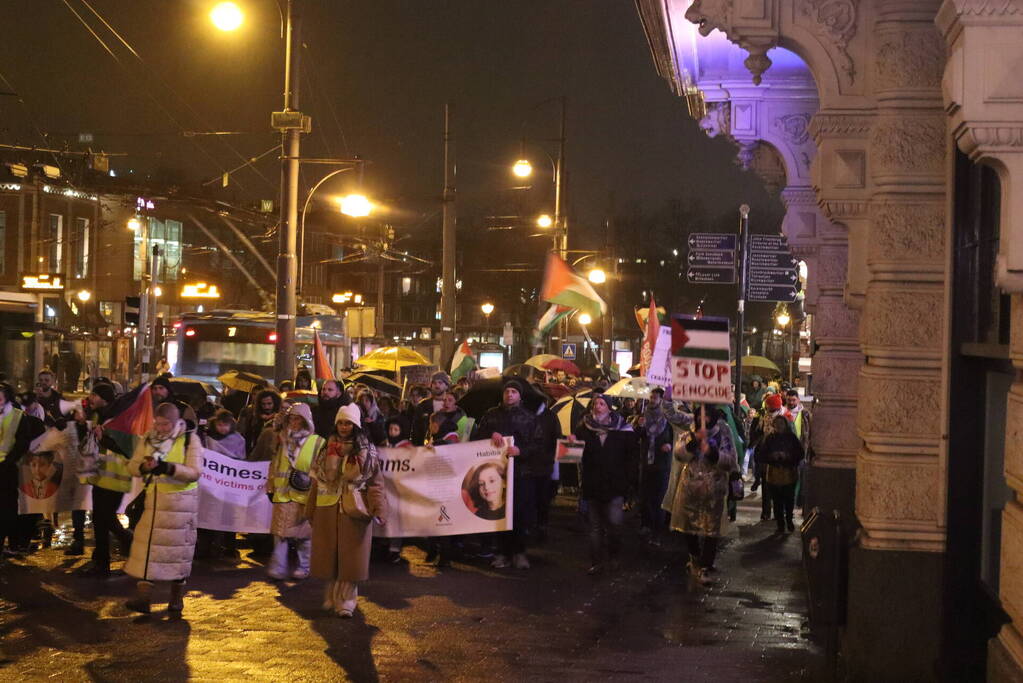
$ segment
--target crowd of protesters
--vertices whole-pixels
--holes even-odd
[[[180,614],[193,560],[239,557],[239,534],[197,529],[198,490],[203,447],[237,460],[270,462],[266,491],[273,505],[270,534],[245,534],[253,558],[262,559],[273,580],[324,579],[324,609],[349,618],[356,608],[359,582],[368,579],[371,555],[405,563],[402,538],[373,546],[373,526],[387,523],[378,449],[489,440],[497,447],[514,438],[506,454],[515,459],[511,531],[423,540],[427,562],[448,567],[453,560],[482,559],[496,569],[529,570],[529,546],[545,541],[550,507],[563,469],[556,460],[559,438],[583,447],[577,474],[579,514],[589,528],[590,575],[616,571],[620,559],[627,511],[638,511],[639,535],[649,544],[662,545],[673,531],[684,536],[690,573],[700,584],[711,584],[718,544],[744,495],[744,476],[752,477],[751,491],[761,490],[763,520],[775,519],[778,534],[792,533],[809,449],[811,417],[797,390],[753,376],[736,415],[731,406],[691,405],[671,400],[656,386],[642,400],[604,395],[605,379],[503,377],[499,401],[474,420],[458,403],[471,387],[466,377],[455,384],[445,372],[435,372],[427,386],[410,386],[402,400],[369,387],[331,379],[316,383],[304,370],[286,388],[263,384],[197,402],[175,394],[169,373],[128,391],[103,378],[93,379],[85,399],[68,400],[58,391],[55,373],[43,370],[34,391],[17,396],[10,385],[0,382],[0,547],[10,556],[49,546],[57,518],[18,513],[19,467],[40,452],[92,487],[93,553],[82,574],[103,579],[111,575],[111,536],[125,562],[124,572],[138,580],[136,596],[126,604],[134,610],[148,613],[156,584],[170,584],[169,612]],[[145,386],[149,387],[154,416],[151,431],[129,448],[106,428],[135,401]],[[571,392],[586,389],[588,408],[566,431],[554,411],[553,383]],[[86,553],[86,510],[71,511],[72,536],[64,554],[77,557]],[[127,508],[128,527],[118,513],[135,477],[144,481],[143,492]],[[485,515],[490,474],[477,471],[480,506]],[[313,404],[288,398],[289,392],[316,389],[318,396]],[[504,471],[490,478],[503,482]]]

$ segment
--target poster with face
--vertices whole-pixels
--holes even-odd
[[[386,525],[374,527],[374,535],[386,537],[439,536],[504,531],[512,528],[513,460],[506,454],[513,440],[509,437],[501,447],[495,447],[488,439],[433,447],[380,448],[381,469],[388,506]]]
[[[74,510],[91,510],[91,486],[81,483],[77,475],[79,468],[77,447],[71,431],[76,428],[72,423],[64,432],[51,427],[31,444],[30,452],[22,457],[19,463],[19,514],[49,514]]]

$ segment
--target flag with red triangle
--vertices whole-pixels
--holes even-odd
[[[145,435],[153,426],[154,414],[150,389],[150,385],[146,385],[138,393],[134,401],[125,409],[103,424],[104,434],[112,439],[124,456],[130,457],[134,451],[135,443]]]
[[[541,298],[545,301],[581,311],[595,317],[606,312],[607,305],[586,279],[574,273],[570,266],[556,254],[550,253],[547,260]]]

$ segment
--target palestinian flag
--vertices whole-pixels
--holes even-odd
[[[335,379],[331,368],[330,367],[324,347],[319,337],[318,330],[314,330],[314,378],[317,380],[331,380]]]
[[[650,311],[649,307],[634,307],[634,313],[637,324],[641,332],[645,334]],[[656,307],[657,317],[658,323],[663,325],[668,323],[668,316],[664,307]]]
[[[574,273],[570,266],[556,254],[550,253],[547,260],[541,298],[545,301],[590,314],[594,318],[606,312],[607,306],[587,280]]]
[[[533,334],[534,340],[534,345],[541,345],[543,341],[560,321],[572,313],[573,309],[556,304],[552,304],[539,320]]]
[[[153,426],[154,414],[149,383],[136,394],[133,402],[123,410],[103,424],[104,437],[112,440],[121,454],[127,457],[132,455],[135,445]]]
[[[729,318],[707,317],[696,318],[692,316],[674,315],[671,320],[672,342],[671,347],[672,355],[729,362],[730,358]]]
[[[456,350],[453,357],[450,372],[452,381],[457,381],[461,378],[468,375],[476,367],[476,363],[470,347],[467,341],[463,340],[461,344]]]

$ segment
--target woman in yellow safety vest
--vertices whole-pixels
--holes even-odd
[[[124,569],[127,574],[138,579],[136,597],[127,603],[128,609],[149,614],[154,581],[171,581],[171,590],[168,612],[172,615],[181,615],[185,580],[190,575],[195,546],[199,496],[197,483],[203,467],[203,449],[200,438],[189,432],[177,406],[172,403],[163,403],[156,406],[153,427],[137,445],[127,467],[132,475],[144,477],[144,511],[135,531],[129,558]]]
[[[376,447],[363,429],[360,408],[353,403],[340,408],[335,419],[334,431],[325,448],[314,458],[311,470],[315,488],[307,503],[307,512],[312,521],[312,573],[314,577],[327,580],[323,608],[350,619],[356,609],[358,581],[368,580],[373,531],[372,522],[383,525],[386,514],[386,503]]]
[[[273,503],[271,531],[274,537],[274,547],[267,573],[272,579],[281,580],[289,576],[288,556],[289,542],[294,544],[298,559],[298,566],[289,573],[291,578],[298,580],[308,578],[311,547],[311,528],[304,510],[312,483],[309,472],[314,458],[324,447],[326,441],[315,434],[315,428],[310,407],[303,403],[296,403],[287,411],[283,430],[279,433],[278,447],[272,460],[266,490]]]

